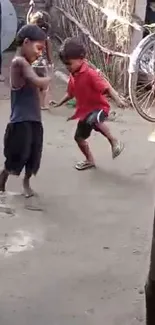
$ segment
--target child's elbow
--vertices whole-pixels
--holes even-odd
[[[102,95],[110,95],[110,91],[109,87],[102,90]]]

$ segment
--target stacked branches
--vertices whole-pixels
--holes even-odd
[[[125,94],[127,87],[127,75],[129,55],[128,55],[131,42],[132,30],[132,15],[134,11],[134,6],[135,0],[55,0],[55,7],[57,10],[59,26],[59,30],[61,31],[61,38],[64,39],[71,36],[80,36],[83,41],[87,46],[88,58],[97,68],[101,70],[116,88],[122,89]]]

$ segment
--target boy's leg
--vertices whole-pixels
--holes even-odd
[[[86,159],[86,161],[78,163],[75,167],[79,170],[82,170],[90,168],[95,167],[95,164],[93,156],[91,152],[88,144],[86,140],[90,135],[93,128],[84,121],[79,121],[75,135],[75,137],[74,138],[79,148],[84,155]]]
[[[25,167],[25,176],[23,182],[24,193],[27,198],[32,196],[35,194],[34,193],[30,185],[30,177],[31,179],[32,175],[36,175],[40,167],[41,157],[42,157],[43,137],[43,127],[41,123],[37,122],[33,122],[30,124],[31,126],[32,142],[31,147],[31,151]]]
[[[105,123],[106,122],[98,122],[100,123],[95,123],[95,125],[94,129],[99,132],[107,138],[111,145],[112,149],[112,153],[113,159],[120,155],[120,154],[124,148],[124,145],[117,139],[112,135],[109,128]]]
[[[9,174],[9,172],[5,169],[3,169],[0,174],[0,192],[5,192],[5,187]]]
[[[5,192],[5,187],[9,174],[15,175],[19,175],[22,169],[22,167],[20,161],[20,153],[22,150],[24,146],[23,137],[24,139],[22,131],[24,130],[24,126],[20,124],[15,124],[17,123],[11,124],[9,123],[6,128],[4,138],[4,155],[6,159],[4,168],[1,172],[0,175],[0,190],[1,192]]]
[[[26,198],[32,197],[34,194],[34,193],[30,185],[30,178],[32,177],[32,173],[27,171],[25,173],[24,181],[23,179],[23,184],[24,194]]]

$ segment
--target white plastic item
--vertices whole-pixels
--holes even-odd
[[[10,0],[0,0],[1,6],[1,10],[2,12],[1,17],[2,21],[1,32],[1,50],[2,52],[6,50],[11,44],[13,42],[16,35],[17,27],[17,16],[14,8]]]

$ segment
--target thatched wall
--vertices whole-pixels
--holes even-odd
[[[134,4],[135,0],[60,0],[55,0],[53,4],[57,12],[58,30],[59,36],[63,39],[70,36],[79,35],[87,46],[89,60],[104,72],[112,84],[126,92],[127,78],[128,55],[131,41],[132,27],[131,28],[132,14],[134,11]]]

